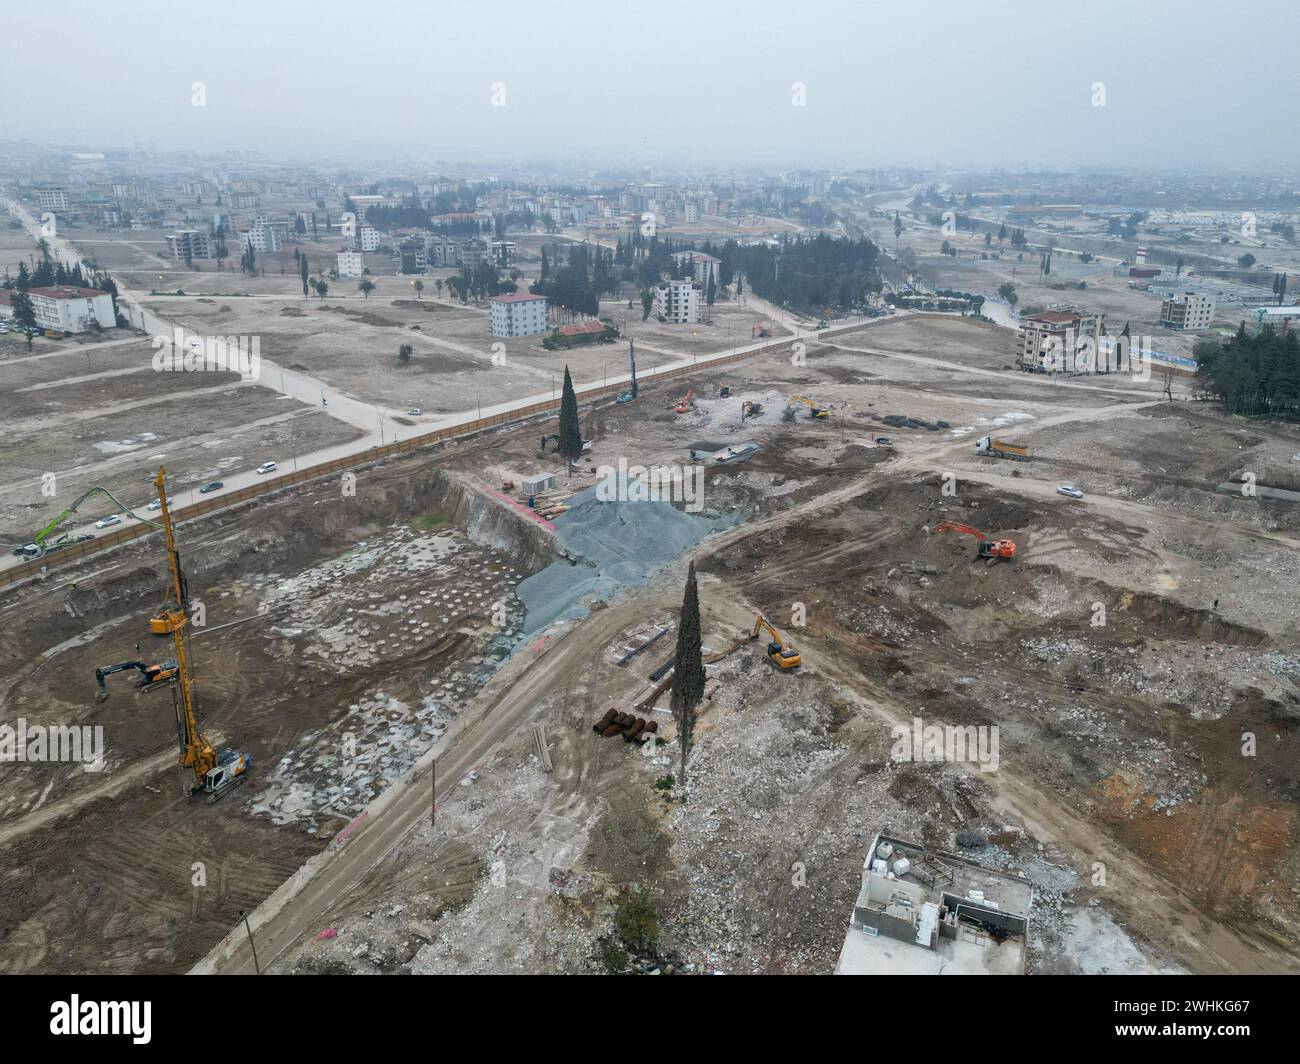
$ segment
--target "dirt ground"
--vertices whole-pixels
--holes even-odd
[[[29,765],[0,777],[5,860],[0,927],[12,971],[62,964],[64,970],[182,970],[230,930],[238,914],[341,829],[422,748],[448,763],[534,658],[564,662],[526,716],[545,727],[552,773],[542,771],[532,727],[516,727],[486,756],[439,785],[436,825],[419,827],[273,969],[311,971],[832,971],[848,924],[867,846],[878,829],[963,853],[1033,881],[1029,971],[1274,971],[1300,959],[1297,740],[1300,656],[1291,598],[1298,546],[1291,510],[1223,496],[1216,486],[1247,465],[1287,473],[1289,432],[1246,427],[1184,398],[1162,403],[1159,386],[1120,379],[1052,383],[1002,369],[1011,334],[969,323],[916,318],[811,346],[804,366],[775,355],[696,375],[691,413],[672,413],[684,387],[647,385],[636,403],[582,411],[592,450],[570,475],[537,445],[547,421],[363,471],[353,501],[324,481],[181,528],[186,561],[212,629],[193,639],[207,725],[258,758],[253,782],[215,807],[177,803],[164,692],[136,693],[120,675],[103,709],[92,710],[93,667],[130,657],[159,594],[161,559],[148,540],[89,562],[76,581],[20,588],[0,603],[11,641],[0,666],[4,716],[104,722],[113,795],[77,766]],[[779,676],[751,642],[712,665],[685,791],[666,695],[654,707],[661,745],[598,738],[590,726],[608,708],[630,709],[654,689],[647,675],[672,654],[672,636],[623,667],[618,658],[679,607],[686,558],[524,643],[512,583],[555,559],[550,533],[501,499],[503,481],[558,470],[560,484],[540,502],[558,503],[619,462],[687,465],[692,446],[758,444],[748,462],[705,465],[704,513],[737,518],[696,548],[707,649],[722,651],[748,633],[760,609],[799,647],[803,667]],[[891,727],[914,719],[1000,729],[998,769],[894,759]],[[654,949],[621,944],[615,917],[643,887],[658,919]],[[1015,562],[982,564],[969,537],[930,531],[947,518],[1017,542]],[[974,455],[975,429],[988,426],[1026,441],[1033,460],[1011,464]],[[193,861],[228,870],[225,895],[189,887]],[[169,845],[132,865],[160,823]],[[809,395],[832,416],[812,419],[790,394]],[[1054,493],[1066,479],[1085,487],[1081,502]],[[740,418],[744,400],[764,403],[760,417]]]

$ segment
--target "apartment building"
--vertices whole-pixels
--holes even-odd
[[[188,262],[213,258],[214,250],[213,241],[205,230],[185,229],[166,234],[167,256],[178,262]]]
[[[348,250],[337,253],[337,272],[340,277],[361,277],[364,272],[363,253],[353,250]]]
[[[1072,308],[1058,308],[1023,317],[1018,334],[1019,359],[1022,370],[1029,372],[1091,372],[1096,370],[1096,357],[1101,346],[1103,315],[1081,312]]]
[[[379,246],[379,235],[377,230],[369,224],[358,224],[354,234],[346,237],[346,245],[349,250],[359,250],[363,252],[375,252]]]
[[[279,252],[283,246],[281,233],[277,227],[270,224],[258,223],[240,232],[241,245],[245,248],[251,248],[256,253]]]
[[[1159,322],[1162,326],[1175,330],[1196,330],[1208,328],[1213,321],[1216,305],[1214,297],[1190,290],[1172,294],[1163,300]]]
[[[491,328],[492,336],[505,337],[536,335],[544,333],[547,328],[547,301],[545,297],[528,293],[516,293],[489,297]]]
[[[653,313],[661,320],[671,324],[693,324],[699,322],[703,295],[701,288],[696,282],[688,280],[668,280],[660,283],[655,289],[654,296]]]
[[[679,268],[688,261],[691,265],[693,272],[693,280],[707,291],[707,285],[711,277],[716,285],[720,283],[719,276],[721,260],[713,256],[700,252],[684,251],[675,253],[672,257]]]
[[[52,330],[65,333],[81,333],[96,327],[111,328],[116,326],[112,297],[109,292],[72,286],[33,287],[26,291],[31,301],[38,327],[43,330]],[[12,317],[12,291],[0,289],[0,317]]]
[[[46,188],[37,191],[37,199],[40,210],[45,211],[65,212],[71,210],[71,202],[67,188]]]
[[[411,237],[401,241],[398,247],[397,260],[399,271],[404,274],[424,273],[428,266],[427,254],[424,239],[417,237]]]

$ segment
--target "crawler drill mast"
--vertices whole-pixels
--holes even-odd
[[[176,545],[168,498],[165,489],[165,468],[160,467],[155,482],[161,506],[161,517],[167,550],[170,582],[167,599],[157,618],[173,638],[175,650],[176,677],[172,687],[179,741],[182,795],[189,796],[201,792],[207,794],[209,803],[214,802],[227,791],[245,781],[252,766],[252,757],[232,750],[217,751],[200,731],[196,717],[194,688],[188,639],[189,607],[187,588]]]

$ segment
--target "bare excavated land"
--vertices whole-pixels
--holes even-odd
[[[907,318],[809,345],[805,365],[771,354],[642,391],[635,403],[582,409],[591,451],[570,473],[537,443],[556,426],[550,418],[359,470],[355,497],[325,479],[180,526],[181,558],[208,617],[193,641],[203,725],[256,758],[251,782],[213,807],[178,798],[169,691],[138,692],[120,675],[102,707],[93,700],[95,666],[168,653],[146,624],[161,595],[166,561],[151,537],[1,597],[0,720],[103,725],[105,766],[8,764],[0,776],[0,953],[7,971],[186,971],[308,858],[325,850],[345,889],[286,900],[259,924],[261,965],[275,971],[477,972],[642,970],[828,972],[835,967],[871,838],[882,829],[1022,875],[1034,885],[1028,971],[1285,971],[1300,962],[1298,807],[1300,800],[1300,660],[1293,592],[1300,567],[1300,515],[1291,504],[1215,490],[1253,470],[1261,484],[1292,488],[1300,437],[1287,428],[1237,422],[1156,383],[1121,376],[1054,382],[1009,371],[1011,334],[957,319]],[[652,705],[661,741],[642,746],[592,734],[606,709],[630,710],[654,690],[648,674],[672,655],[672,635],[621,667],[619,658],[677,615],[688,557],[698,563],[705,651],[723,652],[747,636],[760,609],[801,651],[802,668],[780,675],[751,642],[711,664],[685,792],[667,694]],[[664,502],[624,503],[598,543],[582,493],[616,463],[689,465],[689,450],[757,443],[748,461],[704,464],[703,511],[663,515]],[[998,766],[895,760],[891,727],[914,720],[1000,729]],[[437,815],[428,818],[428,772],[410,792],[426,813],[376,861],[351,850],[390,813],[366,807],[433,749]],[[535,591],[593,577],[600,590],[552,625],[530,624]],[[614,916],[642,888],[658,916],[654,950],[624,949]],[[1014,562],[977,563],[972,538],[930,531],[947,518],[1017,542]],[[569,500],[574,509],[541,522],[505,484],[545,471],[559,476],[538,506]],[[990,432],[1026,443],[1030,462],[977,457],[973,441]],[[793,394],[812,397],[831,417],[784,413]],[[234,947],[208,960],[219,970],[244,970]],[[696,394],[690,414],[671,411],[689,385]],[[533,726],[541,724],[552,771],[545,771]],[[1080,486],[1083,500],[1057,495],[1058,484]],[[765,409],[742,421],[745,400]]]

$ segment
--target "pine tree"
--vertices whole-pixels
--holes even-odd
[[[687,762],[692,743],[697,707],[704,695],[705,677],[701,647],[702,641],[698,594],[694,563],[690,562],[679,621],[677,644],[671,693],[671,709],[677,724],[681,756],[681,781],[685,786]]]
[[[559,422],[559,436],[558,451],[568,462],[574,462],[581,456],[583,444],[579,422],[577,402],[569,370],[566,364],[564,376]]]
[[[26,334],[28,352],[32,349],[32,335],[37,327],[37,322],[34,307],[29,296],[24,289],[15,289],[11,296],[11,308],[12,316],[16,324],[22,328]]]
[[[307,299],[309,290],[309,269],[307,256],[303,253],[300,257],[300,274],[303,296]]]

